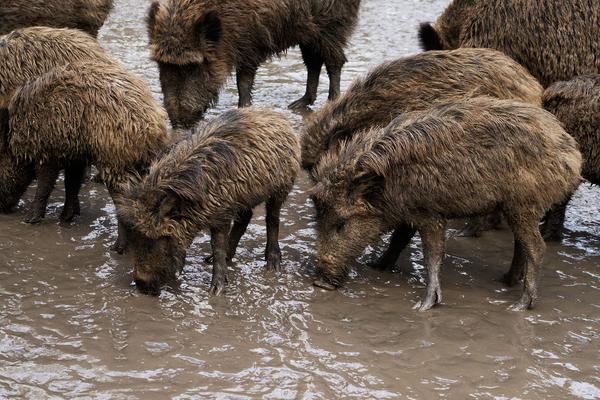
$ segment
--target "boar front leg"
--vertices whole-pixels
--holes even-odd
[[[227,236],[229,224],[211,228],[211,243],[213,258],[213,264],[212,279],[209,294],[216,295],[220,295],[225,289],[227,282]]]
[[[65,169],[65,202],[63,210],[60,217],[61,221],[66,222],[70,222],[76,215],[80,215],[79,193],[86,174],[86,162],[72,162]]]
[[[266,204],[266,217],[267,239],[267,243],[265,253],[266,267],[270,270],[281,271],[281,253],[279,245],[279,240],[280,212],[284,200],[276,198],[270,198]]]
[[[290,104],[287,108],[294,110],[299,110],[304,109],[316,101],[321,70],[324,62],[322,57],[309,46],[299,45],[302,53],[303,60],[308,72],[306,90],[305,95],[299,99]]]
[[[236,78],[239,98],[238,105],[239,108],[251,106],[252,102],[252,91],[254,83],[257,67],[239,67],[236,72]]]
[[[428,273],[428,280],[425,298],[416,306],[420,312],[431,309],[434,305],[442,301],[441,286],[439,276],[439,272],[444,259],[445,247],[445,221],[433,221],[433,220],[417,228],[421,236],[425,263]]]
[[[39,223],[45,216],[48,200],[53,190],[61,168],[56,162],[49,162],[44,164],[37,164],[36,168],[37,188],[33,202],[29,214],[25,219],[24,222],[31,224]]]
[[[403,223],[397,227],[392,234],[388,248],[385,252],[375,263],[371,264],[372,269],[385,270],[391,267],[395,264],[401,253],[408,245],[414,236],[416,230],[409,224]]]

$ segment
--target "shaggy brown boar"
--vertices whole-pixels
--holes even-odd
[[[459,47],[490,48],[502,51],[524,66],[546,87],[556,81],[567,80],[579,75],[600,73],[600,8],[598,0],[571,0],[567,1],[545,0],[454,0],[433,25],[426,23],[420,26],[420,36],[422,47],[426,50],[451,50]]]
[[[578,77],[569,81],[555,83],[546,90],[543,96],[544,108],[554,114],[563,123],[565,130],[577,140],[583,157],[582,176],[593,184],[600,185],[600,75],[591,75]],[[544,236],[547,240],[559,240],[562,236],[562,231],[568,200],[555,206],[546,216],[543,228]]]
[[[316,98],[321,67],[325,64],[330,79],[329,100],[339,96],[341,71],[346,59],[344,51],[357,20],[360,0],[164,0],[154,2],[149,10],[148,27],[152,59],[158,63],[165,107],[174,126],[190,127],[202,117],[207,108],[217,102],[219,93],[227,78],[235,70],[239,95],[239,107],[251,105],[251,94],[257,68],[270,57],[280,55],[291,47],[299,45],[308,71],[306,94],[289,107],[300,108],[313,104]]]
[[[107,63],[117,63],[98,45],[97,41],[84,32],[72,29],[62,29],[43,27],[31,27],[17,30],[0,38],[0,109],[4,113],[15,91],[29,81],[36,78],[54,68],[70,62],[100,60]],[[2,197],[0,211],[9,212],[18,202],[27,187],[35,177],[35,164],[21,162],[17,168],[5,137],[5,145],[0,148],[0,184]],[[77,199],[81,177],[81,165],[68,165],[65,171],[68,195],[60,220],[69,221],[79,212],[79,203]],[[43,215],[37,204],[29,214],[27,222],[38,222]],[[38,173],[45,174],[44,167]]]
[[[61,28],[70,28],[82,30],[96,37],[99,30],[104,23],[113,6],[113,0],[1,0],[0,5],[0,36],[16,29],[31,26],[45,26]]]
[[[377,66],[365,76],[354,81],[346,92],[338,99],[326,105],[310,117],[301,140],[302,148],[302,166],[310,171],[322,156],[341,140],[350,138],[356,133],[375,126],[385,126],[398,115],[408,112],[427,109],[435,104],[455,101],[466,97],[489,96],[504,99],[514,99],[541,106],[542,88],[526,70],[508,57],[497,51],[484,49],[460,49],[452,51],[429,52],[403,58]]]
[[[9,105],[10,129],[8,142],[12,153],[21,162],[35,162],[38,174],[38,186],[34,201],[33,217],[44,216],[47,201],[61,166],[79,166],[79,180],[71,185],[66,173],[66,188],[75,198],[67,197],[67,201],[75,201],[84,165],[90,163],[95,165],[114,199],[119,195],[118,187],[128,174],[142,172],[167,144],[166,114],[153,97],[145,82],[116,65],[99,62],[90,63],[80,62],[58,67],[23,86],[14,96]],[[119,239],[113,248],[121,252],[125,247],[122,224]]]
[[[152,164],[148,175],[128,186],[119,202],[119,215],[133,230],[132,246],[135,260],[134,279],[139,289],[146,293],[159,294],[162,285],[174,279],[176,271],[183,267],[186,250],[201,229],[210,229],[212,250],[213,274],[210,290],[212,294],[220,294],[226,286],[226,262],[234,256],[238,243],[252,216],[252,208],[266,201],[267,243],[265,257],[268,268],[279,270],[281,257],[278,241],[280,209],[293,185],[299,166],[300,151],[297,138],[287,120],[280,114],[265,110],[247,108],[229,111],[209,122],[201,124],[190,138],[179,143],[167,154]],[[235,221],[230,230],[231,220]]]
[[[418,308],[425,311],[442,300],[439,273],[444,257],[445,229],[447,220],[484,214],[501,209],[513,231],[516,245],[512,266],[506,277],[508,283],[516,283],[524,271],[524,288],[521,300],[512,307],[518,310],[530,308],[538,296],[537,283],[545,246],[538,227],[539,220],[551,205],[562,200],[576,187],[580,180],[581,158],[575,140],[564,131],[554,116],[538,107],[520,102],[487,98],[474,98],[447,105],[434,106],[429,111],[408,113],[396,119],[382,131],[364,136],[357,136],[326,155],[314,170],[316,182],[312,195],[317,211],[317,258],[322,276],[317,285],[331,290],[341,285],[347,277],[349,265],[366,247],[384,232],[409,224],[420,233],[428,276],[427,293]]]

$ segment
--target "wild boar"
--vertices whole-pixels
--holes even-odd
[[[544,92],[543,99],[544,108],[554,114],[563,124],[567,132],[577,140],[583,159],[582,176],[593,184],[600,185],[600,75],[580,76],[569,81],[559,82],[552,85]],[[546,216],[542,230],[546,240],[561,240],[566,209],[569,199],[562,203],[556,205]]]
[[[545,0],[454,0],[434,24],[425,23],[420,26],[420,37],[423,50],[450,50],[463,47],[496,49],[503,52],[524,66],[546,87],[557,81],[568,80],[578,75],[595,74],[600,73],[600,22],[600,8],[597,0],[575,0],[565,1]]]
[[[495,210],[502,211],[515,236],[515,253],[509,273],[505,275],[506,283],[515,284],[524,273],[523,297],[511,308],[521,310],[532,307],[538,296],[538,281],[545,245],[538,227],[539,220],[552,204],[562,201],[579,184],[582,159],[574,139],[566,133],[553,115],[536,106],[515,101],[486,98],[472,98],[445,105],[437,105],[426,111],[409,113],[399,116],[379,133],[356,136],[326,155],[316,167],[314,173],[316,184],[311,191],[317,212],[317,258],[322,278],[314,283],[327,289],[334,289],[344,283],[351,263],[366,247],[384,232],[408,225],[420,233],[428,275],[427,294],[418,306],[420,311],[428,310],[442,300],[439,272],[444,258],[445,229],[447,220],[485,214]]]
[[[253,207],[266,202],[267,245],[265,255],[268,269],[280,269],[281,255],[278,242],[280,209],[293,185],[299,166],[300,153],[298,140],[287,120],[280,114],[265,110],[246,108],[226,112],[219,117],[198,126],[191,137],[177,144],[165,155],[152,164],[148,175],[126,186],[118,203],[119,216],[130,228],[133,233],[132,246],[135,260],[134,279],[138,288],[145,293],[158,294],[163,285],[175,279],[176,272],[183,267],[186,250],[201,229],[210,229],[213,255],[213,271],[210,293],[218,295],[225,289],[226,281],[227,260],[231,260],[251,218]],[[230,230],[231,220],[235,221]]]
[[[239,107],[249,106],[256,72],[259,66],[270,58],[284,53],[288,48],[299,45],[308,71],[306,94],[289,107],[302,108],[315,102],[321,68],[324,63],[330,78],[329,99],[334,99],[339,95],[341,71],[346,61],[344,50],[357,22],[360,0],[231,0],[227,1],[205,0],[165,0],[152,2],[147,21],[152,59],[158,63],[165,106],[174,127],[190,127],[202,118],[207,108],[214,105],[218,100],[219,93],[227,78],[235,70],[239,97]]]

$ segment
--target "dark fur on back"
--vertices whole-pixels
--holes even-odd
[[[433,105],[474,96],[490,96],[502,99],[514,99],[541,106],[542,88],[526,70],[514,61],[497,51],[485,49],[460,49],[454,51],[428,52],[385,63],[375,68],[364,77],[354,81],[346,92],[339,99],[327,104],[309,119],[302,140],[302,162],[304,168],[312,169],[322,155],[337,143],[371,127],[387,125],[391,120],[402,113],[427,109]]]
[[[567,1],[545,0],[454,0],[432,27],[437,33],[436,40],[430,28],[420,30],[428,40],[422,42],[425,50],[430,50],[429,44],[436,41],[448,50],[460,47],[491,48],[502,51],[523,65],[546,87],[556,81],[567,80],[575,76],[600,73],[600,7],[597,0],[573,0]]]
[[[70,28],[82,30],[96,37],[99,31],[113,7],[114,0],[1,0],[0,5],[0,36],[16,29],[31,26],[44,26],[60,28]]]
[[[247,108],[229,111],[210,121],[199,125],[191,137],[175,145],[170,152],[152,164],[149,174],[126,188],[124,199],[120,200],[119,214],[124,220],[145,236],[156,239],[167,236],[176,238],[187,246],[200,230],[221,224],[234,218],[238,212],[248,210],[273,197],[286,197],[294,182],[299,166],[299,144],[293,129],[282,115],[271,111]]]
[[[584,159],[582,174],[584,178],[595,184],[600,184],[600,75],[578,77],[569,81],[558,82],[549,87],[544,93],[543,100],[545,109],[553,113],[564,124],[566,131],[574,137],[579,144]]]

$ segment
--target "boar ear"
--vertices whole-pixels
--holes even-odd
[[[213,10],[205,12],[197,21],[194,28],[196,33],[202,42],[202,39],[216,45],[221,40],[223,31],[222,28],[221,20],[217,12]]]
[[[147,27],[149,36],[152,36],[154,32],[154,28],[156,23],[156,17],[158,12],[160,8],[160,4],[159,0],[154,0],[156,1],[153,1],[149,8],[147,17],[146,18]]]
[[[159,220],[166,218],[176,218],[180,215],[181,211],[181,202],[179,197],[174,193],[167,193],[165,197],[161,200],[158,206],[158,214]]]
[[[382,196],[385,182],[384,177],[369,171],[370,172],[362,172],[355,176],[350,185],[348,190],[348,194],[350,198],[356,201],[366,203],[367,206],[371,206]]]
[[[438,33],[431,23],[421,23],[419,29],[419,39],[421,46],[424,51],[439,50],[443,50],[443,45],[440,37]]]

